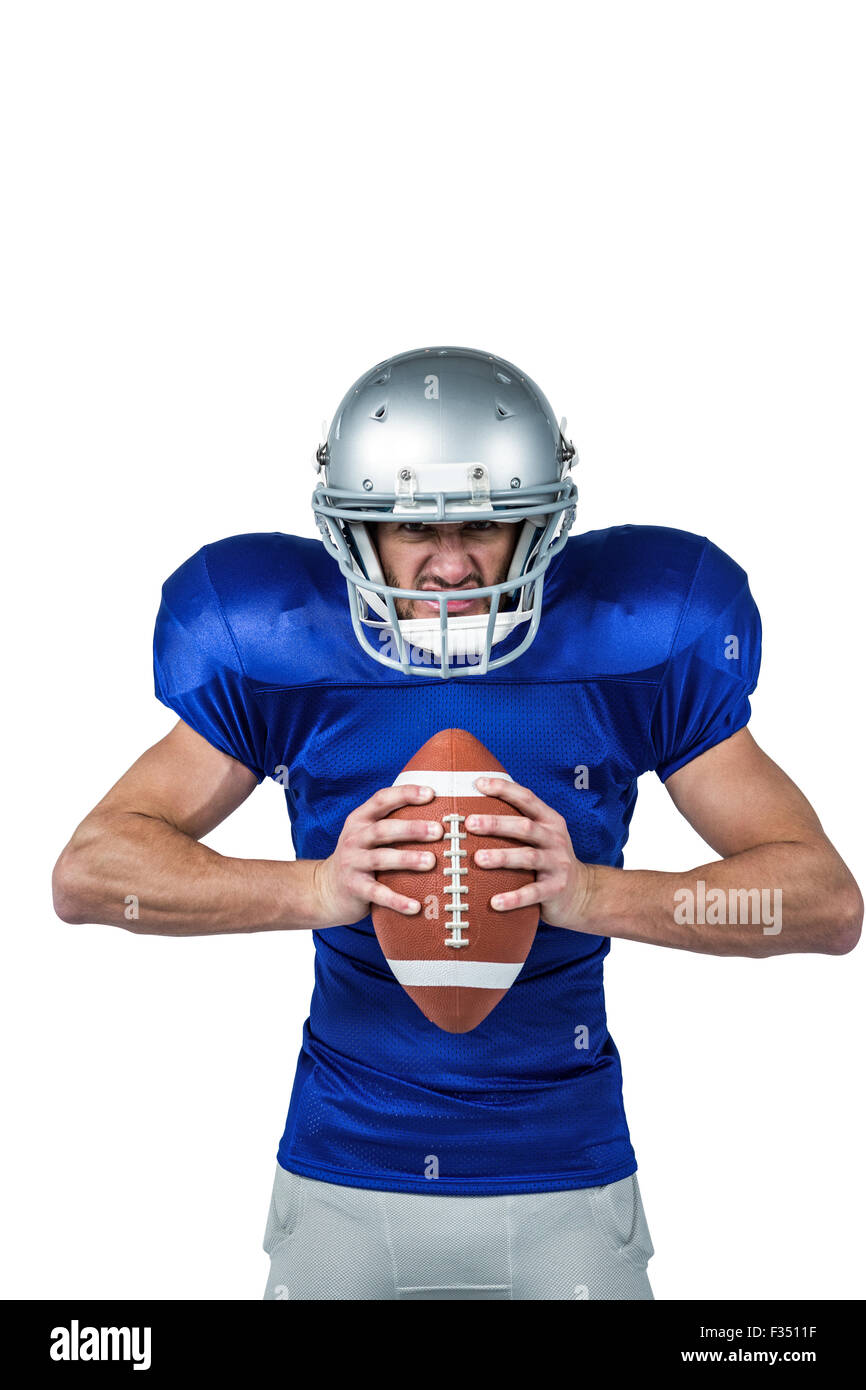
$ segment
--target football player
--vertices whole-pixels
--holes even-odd
[[[539,387],[513,364],[481,351],[449,347],[404,352],[367,371],[345,394],[317,456],[313,506],[322,541],[273,532],[234,536],[201,548],[165,582],[155,633],[155,692],[180,721],[125,774],[76,831],[55,867],[55,905],[62,919],[172,935],[300,929],[314,931],[316,978],[277,1164],[263,1245],[271,1258],[266,1299],[652,1299],[647,1267],[652,1250],[623,1103],[620,1059],[605,1019],[602,967],[613,937],[711,954],[762,957],[787,952],[847,953],[859,939],[863,899],[799,788],[758,747],[747,728],[760,659],[761,622],[743,569],[706,537],[658,526],[625,525],[573,536],[575,452]],[[465,826],[515,840],[477,864],[533,870],[531,884],[492,903],[497,912],[537,902],[541,921],[525,967],[499,1005],[469,1034],[447,1034],[426,1019],[390,972],[371,925],[372,904],[412,916],[420,904],[377,880],[380,869],[425,869],[443,826],[424,819],[429,787],[391,784],[415,751],[438,730],[456,727],[473,732],[515,779],[487,787],[519,814]],[[720,858],[677,874],[622,869],[640,774],[655,770],[678,809]],[[199,842],[269,776],[284,786],[296,858],[291,863],[225,858]],[[138,921],[124,916],[128,883],[141,884]]]

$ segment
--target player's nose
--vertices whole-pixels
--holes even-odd
[[[469,578],[476,568],[468,552],[465,538],[459,532],[449,535],[439,531],[437,538],[437,545],[430,564],[431,569],[451,583],[456,583]]]

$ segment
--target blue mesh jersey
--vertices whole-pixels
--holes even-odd
[[[539,633],[525,654],[494,673],[445,679],[392,672],[362,652],[352,630],[344,579],[320,541],[273,533],[239,535],[204,546],[165,583],[155,634],[155,694],[192,729],[255,773],[284,783],[296,857],[315,860],[331,855],[348,813],[394,779],[416,751],[437,731],[455,726],[472,732],[513,776],[564,815],[579,859],[620,868],[640,774],[652,769],[663,779],[746,724],[760,661],[760,620],[743,570],[706,538],[663,527],[621,526],[570,538],[548,568]],[[389,971],[368,916],[357,923],[315,931],[315,982],[278,1161],[286,1169],[315,1179],[371,1189],[481,1195],[575,1188],[613,1182],[637,1170],[623,1106],[620,1057],[606,1025],[602,967],[611,939],[541,924],[525,966],[505,998],[477,1028],[467,1034],[446,1034],[425,1018]]]

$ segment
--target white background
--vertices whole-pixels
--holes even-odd
[[[62,923],[51,912],[50,868],[77,823],[135,758],[175,723],[152,694],[151,636],[162,580],[202,543],[249,529],[315,534],[309,503],[319,428],[357,375],[390,354],[429,344],[477,346],[519,363],[564,415],[580,455],[578,530],[624,522],[663,523],[707,534],[746,568],[764,622],[764,661],[750,728],[812,800],[830,837],[861,880],[864,269],[862,7],[840,3],[375,4],[77,3],[6,6],[0,45],[3,321],[5,831],[3,1296],[261,1299],[269,1263],[260,1245],[312,976],[311,937],[290,932],[179,940]],[[655,1252],[649,1271],[657,1298],[862,1297],[863,952],[731,961],[614,941],[606,973],[609,1022],[623,1059],[626,1105]],[[653,775],[643,778],[626,867],[689,868],[710,858]],[[268,782],[207,842],[230,855],[282,858],[290,852],[282,790]]]

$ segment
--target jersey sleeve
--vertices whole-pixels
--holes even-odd
[[[181,566],[164,584],[154,632],[154,679],[156,696],[196,732],[223,752],[243,763],[261,783],[266,774],[266,732],[264,721],[243,670],[240,652],[209,574],[205,546]]]
[[[707,540],[669,654],[651,722],[651,739],[657,775],[663,781],[688,762],[746,725],[751,713],[749,698],[757,684],[761,652],[761,621],[745,572],[724,552]]]

